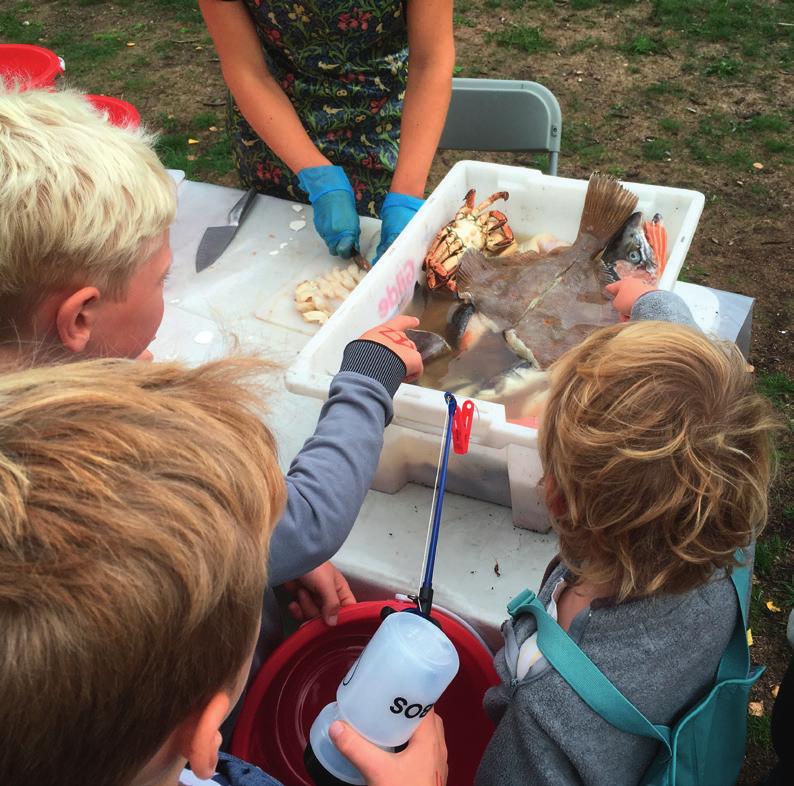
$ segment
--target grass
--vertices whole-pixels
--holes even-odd
[[[513,25],[488,35],[487,40],[499,46],[520,51],[529,54],[550,50],[552,46],[551,42],[545,38],[540,28],[521,25]]]
[[[685,38],[707,42],[721,42],[728,48],[746,57],[763,60],[777,60],[785,63],[790,62],[794,53],[794,34],[787,24],[791,22],[790,3],[772,3],[765,0],[653,0],[650,18],[651,23]],[[735,62],[732,57],[726,56],[724,65],[716,64],[715,76],[730,76]]]
[[[794,403],[794,380],[786,374],[781,372],[765,373],[762,372],[758,377],[757,385],[761,393],[771,400],[780,409],[790,406]]]
[[[780,535],[774,533],[769,536],[760,538],[756,545],[754,568],[755,572],[761,576],[769,576],[775,564],[786,552],[788,544]]]
[[[146,5],[160,9],[167,12],[171,18],[184,24],[194,23],[195,24],[203,24],[201,15],[195,0],[143,0],[115,0],[116,4],[124,8],[134,9],[137,6],[141,6]]]
[[[645,159],[651,161],[661,161],[668,160],[671,156],[671,145],[669,141],[661,138],[647,140],[643,145],[642,153]]]
[[[683,98],[687,95],[687,90],[677,82],[666,80],[647,85],[644,89],[644,93],[649,97],[661,97],[659,96]]]
[[[786,137],[791,123],[780,115],[759,115],[744,121],[723,113],[711,113],[698,122],[697,131],[685,141],[693,160],[705,165],[722,164],[744,170],[750,169],[753,163],[760,160],[766,161],[771,158],[774,162],[776,156],[784,158],[794,150]]]
[[[620,8],[628,7],[636,4],[639,0],[570,0],[571,8],[579,10],[580,9],[587,9],[599,6],[604,6]]]
[[[794,607],[794,579],[788,579],[787,581],[782,583],[779,593],[779,600],[783,607],[787,611],[793,607]]]
[[[659,126],[665,131],[669,133],[677,133],[681,129],[682,125],[681,121],[671,118],[666,118],[659,119]]]
[[[754,745],[765,748],[771,746],[771,720],[769,716],[756,716],[748,715],[748,720],[747,729],[749,742]]]
[[[590,36],[586,36],[585,38],[579,39],[569,46],[568,51],[573,54],[592,49],[597,49],[602,47],[602,41],[596,37]]]
[[[485,0],[484,6],[489,9],[494,9],[509,8],[515,10],[521,9],[525,4],[524,0]],[[536,4],[546,4],[541,0],[536,0]]]
[[[685,262],[678,279],[687,282],[699,283],[702,280],[708,278],[710,274],[708,270],[694,263],[689,262]]]
[[[187,124],[171,115],[160,115],[159,124],[163,132],[157,140],[157,152],[166,167],[184,170],[188,179],[205,180],[229,172],[234,166],[229,139],[222,121],[213,112],[203,112],[195,115]],[[198,144],[192,145],[187,142],[192,138],[198,140]]]
[[[563,130],[562,148],[566,155],[575,156],[583,165],[592,166],[597,164],[604,159],[606,152],[605,148],[596,137],[594,128],[586,121],[572,121],[565,126]]]
[[[628,55],[636,55],[645,56],[658,54],[664,50],[664,46],[659,39],[648,35],[641,35],[627,38],[617,49]]]
[[[44,40],[43,45],[51,49],[65,60],[68,75],[80,77],[88,74],[97,67],[105,64],[126,49],[126,39],[117,31],[102,32],[87,36],[71,32],[64,29],[56,32]]]
[[[24,22],[28,20],[19,18],[18,13],[26,13],[23,11],[9,12],[5,11],[0,13],[0,42],[11,42],[25,44],[37,44],[42,35],[43,29],[41,25],[31,21],[27,26]]]
[[[737,75],[743,68],[742,62],[730,57],[723,57],[710,62],[705,66],[704,71],[705,75],[710,76],[715,76],[725,78]]]

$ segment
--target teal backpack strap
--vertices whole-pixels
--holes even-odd
[[[736,593],[740,612],[730,641],[720,662],[717,674],[717,682],[747,678],[750,670],[750,658],[747,640],[746,626],[748,617],[748,600],[751,577],[750,571],[744,560],[744,555],[739,551],[736,556],[743,563],[732,571],[730,577]]]
[[[529,613],[529,606],[532,600],[536,597],[534,592],[526,588],[508,602],[507,606],[507,610],[511,617],[514,619],[523,613]]]
[[[599,715],[621,731],[659,740],[670,753],[670,730],[667,726],[653,724],[628,701],[547,612],[533,592],[525,590],[508,603],[508,612],[514,617],[524,613],[531,613],[536,619],[538,631],[538,647],[557,672],[586,703]]]

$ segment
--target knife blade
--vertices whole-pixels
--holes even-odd
[[[252,205],[257,192],[255,188],[250,188],[229,211],[226,225],[207,228],[200,242],[196,256],[196,272],[200,273],[219,258],[231,242]]]
[[[358,248],[354,247],[353,252],[350,258],[360,269],[366,272],[370,270],[372,266],[370,262],[361,254]]]

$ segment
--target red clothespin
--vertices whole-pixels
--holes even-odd
[[[469,442],[473,421],[474,405],[471,400],[466,400],[463,405],[458,407],[453,417],[452,428],[452,440],[455,454],[466,454],[468,450]]]

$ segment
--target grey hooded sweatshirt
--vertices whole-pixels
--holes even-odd
[[[573,619],[568,634],[624,695],[653,723],[668,725],[709,690],[736,623],[738,606],[732,582],[722,573],[706,584],[684,595],[661,595],[616,604],[608,599],[599,599]],[[585,703],[542,656],[521,681],[513,682],[503,647],[493,661],[502,683],[486,692],[484,706],[497,727],[481,762],[475,781],[476,786],[636,786],[656,754],[658,743],[650,739],[625,733],[607,723]],[[631,320],[659,320],[697,327],[685,302],[672,292],[657,290],[639,297],[632,310]],[[568,573],[557,557],[550,565],[537,598],[547,607],[556,583]],[[535,618],[528,614],[504,625],[514,625],[518,647],[536,630]]]

